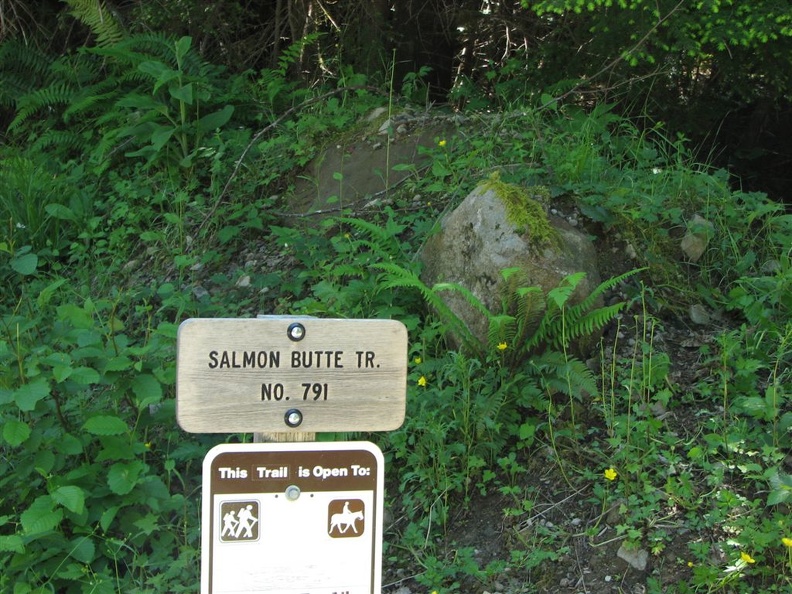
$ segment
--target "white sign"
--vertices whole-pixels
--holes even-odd
[[[379,594],[381,587],[382,525],[384,491],[384,461],[380,449],[368,442],[280,443],[223,444],[212,449],[205,458],[203,468],[203,511],[201,594]]]

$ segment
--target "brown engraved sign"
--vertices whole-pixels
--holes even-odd
[[[202,433],[269,432],[274,433],[394,430],[402,424],[405,412],[407,363],[407,330],[401,322],[390,320],[358,320],[271,317],[248,319],[188,319],[180,325],[178,336],[177,359],[177,421],[184,431]]]

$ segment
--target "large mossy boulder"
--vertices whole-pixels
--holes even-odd
[[[430,237],[420,252],[423,265],[422,281],[430,286],[440,283],[455,283],[469,290],[493,313],[502,313],[505,295],[515,287],[508,286],[501,271],[519,267],[521,285],[540,287],[545,295],[566,277],[574,273],[586,273],[568,302],[572,306],[589,295],[600,283],[595,249],[590,238],[558,217],[548,215],[543,204],[550,198],[543,187],[523,188],[502,182],[496,178],[482,183],[453,211],[441,220],[439,231]],[[447,305],[482,343],[487,342],[488,324],[487,318],[473,307],[461,292],[445,291],[440,294]]]

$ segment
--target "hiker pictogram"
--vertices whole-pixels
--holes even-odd
[[[255,500],[243,501],[220,502],[220,520],[221,524],[220,541],[225,542],[256,541],[259,537],[259,502]]]
[[[365,529],[365,505],[363,501],[358,499],[351,499],[347,500],[334,500],[329,503],[328,508],[328,534],[332,537],[336,538],[343,537],[354,537],[362,535]]]

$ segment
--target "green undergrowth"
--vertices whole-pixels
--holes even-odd
[[[684,138],[668,138],[661,125],[639,128],[608,107],[536,106],[529,98],[497,113],[470,113],[458,133],[422,151],[429,160],[375,208],[291,227],[286,199],[297,173],[335,133],[344,133],[383,99],[353,74],[322,89],[301,88],[286,76],[301,48],[289,48],[274,69],[231,76],[199,57],[190,39],[151,35],[62,57],[24,56],[34,67],[12,106],[14,116],[0,146],[0,387],[0,590],[17,594],[60,592],[194,592],[200,567],[200,461],[214,443],[250,437],[186,435],[175,426],[174,399],[176,327],[188,317],[241,317],[276,313],[348,318],[390,318],[404,321],[410,333],[407,416],[402,429],[372,437],[387,454],[388,503],[396,518],[386,529],[385,567],[403,569],[428,591],[480,591],[511,575],[529,592],[540,587],[543,569],[570,550],[572,538],[584,538],[593,548],[623,542],[671,565],[679,577],[671,584],[650,570],[645,586],[652,592],[783,592],[792,582],[790,435],[790,364],[792,360],[792,218],[766,196],[732,189],[727,175],[695,162]],[[569,302],[582,277],[573,271],[548,293],[526,284],[519,269],[498,270],[507,288],[493,312],[461,285],[424,285],[417,251],[445,213],[493,172],[510,197],[539,192],[549,208],[578,208],[586,231],[636,255],[579,304]],[[676,326],[689,305],[704,306],[716,321],[688,343],[701,373],[677,386],[680,351],[656,340],[666,327]],[[494,502],[504,544],[501,556],[484,561],[460,539],[460,520],[483,501]],[[589,511],[575,532],[535,522],[540,492],[545,500],[582,502]],[[487,340],[477,340],[441,299],[449,290],[460,294],[489,321]],[[694,262],[678,246],[687,231],[705,234],[706,250]],[[603,330],[611,338],[583,360],[573,346],[579,339],[597,340]]]

